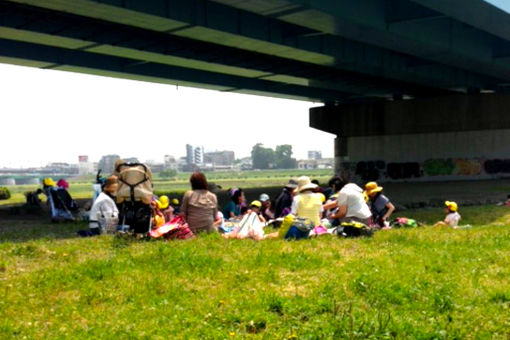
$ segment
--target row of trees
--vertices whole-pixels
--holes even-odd
[[[277,145],[275,149],[268,148],[264,147],[262,143],[258,143],[253,146],[251,153],[252,160],[254,169],[292,169],[297,167],[297,162],[295,158],[292,158],[292,145],[287,144],[281,145]]]

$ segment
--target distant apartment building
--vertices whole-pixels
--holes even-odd
[[[241,159],[240,158],[238,166],[240,170],[252,170],[253,168],[253,162],[251,157],[246,157]]]
[[[235,153],[232,151],[217,151],[213,152],[208,152],[204,154],[204,163],[209,164],[215,169],[228,168],[232,168],[234,164],[235,158]]]
[[[42,174],[49,174],[58,175],[56,174],[65,175],[78,175],[79,173],[79,165],[77,164],[73,164],[54,162],[56,163],[50,163],[40,170],[41,175]]]
[[[195,165],[199,166],[204,164],[204,148],[201,146],[193,146],[187,143],[186,148],[186,156],[187,164],[190,165]]]
[[[168,169],[177,170],[177,162],[174,156],[170,155],[164,155],[164,163],[165,169],[170,170]]]
[[[79,175],[84,175],[93,174],[97,171],[95,168],[95,163],[89,161],[89,157],[86,155],[82,155],[78,156],[78,171]]]
[[[98,164],[98,170],[101,170],[105,175],[110,174],[114,171],[115,162],[120,159],[120,156],[115,154],[111,154],[113,155],[106,155],[102,157]]]
[[[315,159],[299,160],[298,163],[298,169],[304,170],[317,169],[333,169],[334,163],[334,159],[332,158],[325,158],[323,159]]]
[[[311,160],[318,160],[322,159],[322,155],[321,151],[308,151],[308,159]]]

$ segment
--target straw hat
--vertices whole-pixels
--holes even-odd
[[[310,178],[307,176],[302,176],[298,178],[297,183],[298,184],[297,187],[296,192],[298,192],[298,193],[308,189],[313,189],[317,188],[317,185],[311,182]]]
[[[106,188],[110,186],[118,183],[118,177],[113,175],[111,176],[109,176],[105,181],[104,187]]]
[[[298,185],[297,180],[293,179],[290,179],[288,183],[284,186],[291,189],[293,189],[297,188]]]
[[[379,185],[375,182],[368,182],[365,186],[365,191],[368,196],[369,196],[375,193],[381,192],[383,189],[383,187],[377,186]]]

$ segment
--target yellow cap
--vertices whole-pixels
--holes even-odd
[[[173,198],[171,202],[172,202],[173,205],[179,205],[179,200],[177,198]]]
[[[445,204],[447,208],[451,211],[456,212],[458,210],[458,206],[456,202],[450,201],[445,201]]]
[[[159,209],[165,209],[167,208],[169,204],[169,200],[167,196],[163,195],[156,201]]]
[[[261,208],[262,205],[260,201],[256,200],[252,201],[250,204],[250,206],[254,206],[260,208]]]
[[[56,186],[56,184],[52,178],[46,178],[42,180],[44,181],[43,182],[44,186]]]

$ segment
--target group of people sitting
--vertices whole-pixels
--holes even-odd
[[[120,160],[111,176],[98,182],[101,191],[94,195],[93,203],[89,211],[89,229],[87,236],[116,232],[125,229],[126,211],[121,222],[119,209],[124,202],[132,200],[137,196],[147,211],[147,231],[163,227],[157,235],[161,235],[163,230],[170,230],[169,225],[186,225],[190,232],[185,235],[206,232],[221,232],[225,238],[250,238],[258,240],[269,238],[305,238],[313,235],[341,233],[348,225],[373,230],[391,228],[390,218],[396,208],[383,193],[383,188],[375,182],[366,183],[364,189],[337,176],[331,177],[326,188],[321,187],[318,183],[305,176],[290,180],[276,199],[272,201],[268,194],[263,193],[255,200],[248,204],[244,192],[241,188],[228,189],[229,200],[221,210],[219,206],[216,194],[209,191],[206,176],[200,172],[194,172],[190,178],[191,189],[185,193],[180,204],[177,198],[170,199],[166,196],[154,196],[152,190],[153,185],[150,170],[142,164],[127,164]],[[69,184],[64,181],[54,182],[50,179],[45,179],[44,191],[49,197],[53,215],[70,216],[70,210],[58,202],[63,200]],[[456,227],[461,217],[456,202],[446,201],[446,219],[435,224]],[[142,218],[143,210],[137,210],[132,213],[131,221]],[[278,228],[273,232],[267,232],[263,229],[270,224]]]
[[[276,200],[271,200],[267,193],[262,193],[257,200],[247,203],[244,191],[240,188],[228,189],[229,199],[222,210],[218,205],[216,194],[208,190],[208,184],[205,175],[200,172],[194,172],[190,178],[191,189],[184,194],[179,213],[175,207],[169,208],[167,196],[153,197],[154,218],[152,225],[156,229],[169,223],[178,215],[181,220],[185,222],[193,234],[204,232],[221,232],[225,238],[251,238],[257,240],[272,238],[303,238],[324,233],[336,233],[345,224],[361,225],[373,230],[390,228],[390,217],[396,208],[383,193],[383,188],[375,182],[367,182],[364,189],[337,176],[331,178],[327,188],[322,188],[305,175],[296,180],[292,179],[287,183]],[[98,197],[97,205],[101,206],[114,216],[116,214],[113,196],[116,189],[116,179],[112,176],[106,180],[103,194]],[[460,219],[455,202],[446,202],[448,213],[446,219],[440,223],[456,227]],[[270,224],[281,227],[273,232],[267,232],[263,229]],[[112,199],[110,203],[101,203],[107,196]],[[90,221],[93,228],[94,221]]]

